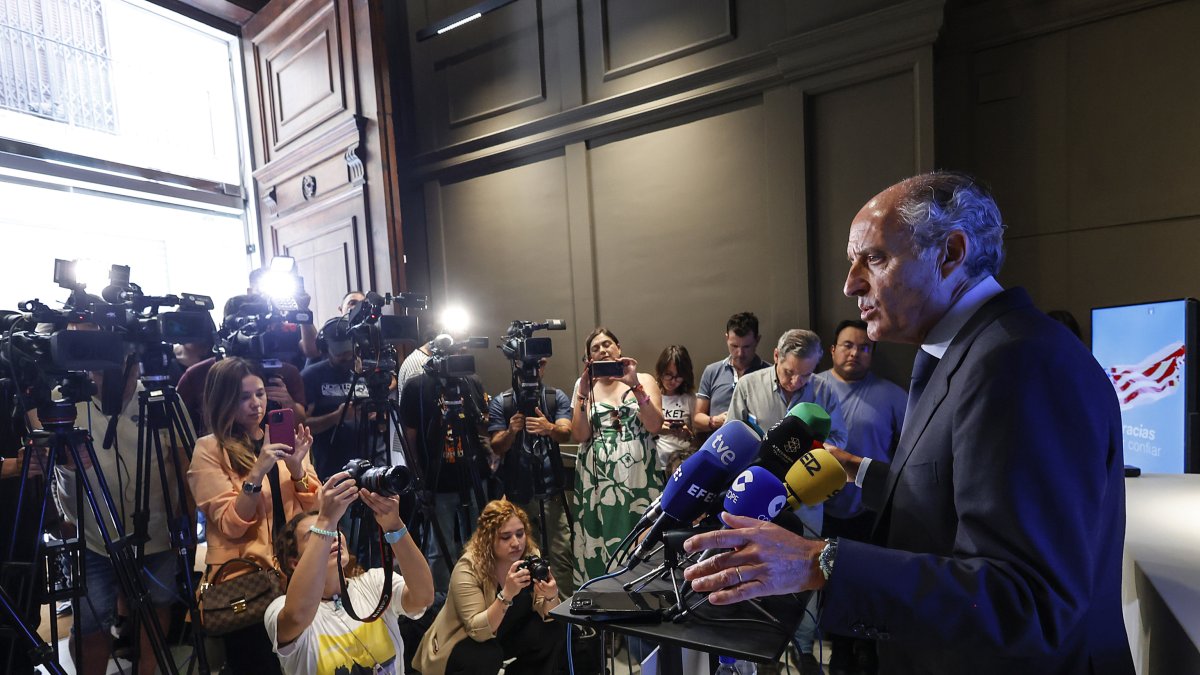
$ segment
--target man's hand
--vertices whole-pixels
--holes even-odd
[[[518,410],[510,419],[508,423],[508,432],[512,434],[520,433],[525,427],[525,416]]]
[[[710,417],[710,429],[715,430],[721,427],[727,420],[727,413],[722,413],[722,414]]]
[[[861,465],[863,458],[848,452],[831,444],[827,443],[823,445],[834,457],[841,464],[847,475],[847,483],[854,483]]]
[[[548,436],[555,428],[553,423],[547,419],[543,412],[539,408],[535,408],[536,417],[524,417],[524,430],[530,433],[540,436]]]
[[[818,558],[825,541],[805,539],[773,524],[756,519],[724,513],[721,518],[731,528],[694,535],[683,546],[688,553],[711,548],[731,548],[735,550],[719,554],[685,570],[685,578],[692,582],[693,589],[700,592],[712,592],[708,599],[714,605],[731,604],[752,598],[821,589],[826,581],[819,569]]]
[[[282,408],[294,408],[295,402],[291,395],[288,391],[282,379],[278,377],[271,377],[266,384],[265,389],[268,400],[278,403]]]

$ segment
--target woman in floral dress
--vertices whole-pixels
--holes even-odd
[[[576,465],[574,550],[576,561],[576,586],[603,573],[609,558],[661,490],[656,473],[654,436],[663,426],[660,392],[653,375],[637,372],[637,360],[622,356],[618,339],[607,328],[599,327],[589,335],[585,343],[587,363],[574,390],[572,417],[572,437],[581,444]],[[623,377],[591,377],[591,362],[618,361],[624,364]]]

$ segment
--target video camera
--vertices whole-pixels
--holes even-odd
[[[87,400],[96,390],[90,378],[90,371],[125,368],[128,353],[138,354],[142,377],[166,377],[166,368],[173,355],[170,342],[200,341],[211,337],[213,324],[208,311],[213,306],[210,297],[194,295],[146,296],[136,284],[129,283],[129,266],[114,265],[109,274],[110,285],[103,290],[101,299],[86,293],[86,286],[76,278],[74,261],[55,260],[54,281],[72,293],[63,309],[55,310],[36,299],[19,304],[20,313],[6,313],[0,320],[0,363],[17,384],[27,403],[49,411],[51,404],[50,392],[58,386],[64,402]],[[68,330],[71,324],[95,324],[101,330]],[[177,312],[161,312],[162,307],[180,307]]]
[[[450,334],[440,334],[429,343],[431,356],[423,368],[427,374],[439,379],[460,378],[472,375],[476,372],[475,361],[475,356],[471,354],[459,353],[464,349],[488,348],[488,337],[469,337],[463,342],[456,342]]]
[[[564,321],[556,319],[550,319],[543,322],[535,322],[519,320],[513,321],[498,346],[504,354],[512,363],[512,384],[518,410],[526,416],[533,416],[541,403],[541,379],[539,371],[543,360],[553,355],[552,344],[550,337],[532,337],[533,333],[539,330],[566,330],[566,325]]]
[[[277,369],[280,364],[274,362],[295,359],[299,353],[299,333],[286,329],[285,324],[313,324],[312,314],[307,308],[309,297],[304,289],[303,278],[297,274],[294,259],[286,256],[277,256],[272,259],[270,266],[257,277],[252,274],[252,283],[260,292],[255,295],[234,297],[226,306],[226,313],[217,339],[218,351],[227,356],[235,356],[258,362],[266,369]]]

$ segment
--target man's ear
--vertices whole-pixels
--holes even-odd
[[[943,279],[949,278],[957,269],[964,268],[970,250],[970,243],[964,232],[960,230],[953,230],[949,234],[939,253],[939,273]]]

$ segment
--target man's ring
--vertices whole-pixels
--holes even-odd
[[[741,573],[739,566],[734,566],[734,570],[737,575],[738,579],[738,583],[741,584],[745,583]]]

